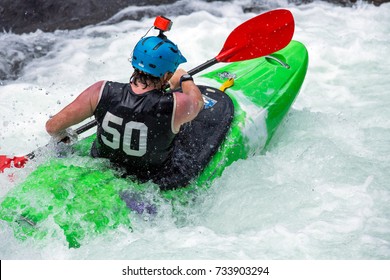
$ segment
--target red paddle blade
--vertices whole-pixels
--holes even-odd
[[[28,160],[29,159],[24,156],[18,156],[20,157],[15,157],[13,158],[14,166],[14,167],[19,168],[23,168],[27,162]]]
[[[9,168],[11,167],[11,163],[13,159],[7,157],[3,155],[0,155],[0,173],[4,172],[4,169]]]
[[[271,54],[287,46],[293,37],[294,29],[294,19],[292,14],[289,10],[282,9],[267,12],[259,15],[243,23],[233,30],[227,39],[222,49],[216,58],[218,62],[233,62],[251,59]]]
[[[10,158],[4,155],[0,155],[0,173],[5,172],[3,171],[7,168],[15,167],[16,168],[23,168],[26,163],[28,160],[27,158],[23,156]]]

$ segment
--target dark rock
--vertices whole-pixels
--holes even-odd
[[[50,44],[44,45],[40,42],[36,40],[31,41],[27,42],[25,40],[18,38],[4,38],[0,43],[0,86],[2,83],[2,81],[8,80],[12,80],[17,79],[20,73],[26,64],[32,60],[40,57],[46,54],[50,49]],[[12,48],[8,47],[12,44]]]
[[[381,4],[390,2],[390,0],[370,0],[367,2],[372,3],[377,6],[380,6]]]
[[[23,33],[33,32],[39,29],[46,32],[51,32],[60,29],[76,29],[91,24],[95,24],[106,20],[124,8],[132,6],[159,5],[173,3],[177,0],[113,0],[109,1],[105,0],[68,0],[64,1],[52,0],[0,0],[0,28],[6,31],[11,31],[18,34]]]
[[[178,0],[74,0],[61,1],[55,0],[0,0],[0,30],[9,31],[18,34],[23,33],[34,32],[38,29],[47,32],[51,32],[60,29],[76,29],[87,25],[100,23],[108,19],[124,8],[131,6],[143,6],[147,5],[156,6],[175,3]],[[253,0],[253,4],[248,7],[244,7],[244,11],[248,11],[257,10],[261,6],[267,5],[263,0]],[[340,5],[347,6],[353,5],[358,0],[322,0],[330,2]],[[289,0],[290,3],[303,4],[310,3],[317,0]],[[390,0],[368,0],[368,2],[377,5],[390,1]],[[134,19],[138,19],[144,16],[142,14],[134,13]],[[213,2],[213,0],[204,0],[208,2]],[[178,10],[176,13],[185,12]]]

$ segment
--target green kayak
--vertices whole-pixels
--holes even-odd
[[[89,151],[95,135],[88,137],[65,151],[65,156],[60,157],[41,155],[41,162],[25,180],[7,193],[0,205],[0,220],[12,229],[19,240],[53,238],[62,240],[72,248],[77,248],[95,236],[107,233],[114,229],[123,228],[130,230],[136,230],[132,224],[133,215],[157,215],[161,201],[183,204],[187,203],[189,197],[211,186],[214,179],[221,176],[225,168],[240,159],[244,159],[261,151],[267,144],[286,115],[298,94],[304,80],[308,65],[308,54],[304,44],[292,40],[287,47],[269,56],[239,62],[231,63],[195,78],[202,92],[205,102],[205,107],[195,120],[183,127],[175,141],[174,159],[180,162],[185,160],[189,175],[185,178],[172,173],[172,178],[166,178],[177,187],[172,190],[162,190],[151,182],[141,183],[132,178],[122,177],[120,171],[113,169],[108,160],[90,158]],[[146,200],[144,193],[158,193],[153,199]],[[221,92],[220,87],[227,90]]]

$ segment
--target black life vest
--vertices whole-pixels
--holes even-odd
[[[165,93],[158,90],[154,90],[141,94],[135,94],[132,90],[130,84],[111,82],[106,82],[101,94],[100,100],[94,114],[98,122],[97,137],[94,144],[94,148],[91,152],[93,156],[108,158],[114,163],[125,168],[128,174],[134,175],[142,179],[146,179],[159,170],[171,157],[175,135],[172,130],[173,128],[173,120],[174,98],[172,93]]]

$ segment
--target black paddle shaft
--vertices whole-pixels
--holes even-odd
[[[216,58],[213,58],[198,66],[194,68],[189,71],[188,70],[188,74],[192,76],[202,71],[219,62]]]
[[[75,130],[76,133],[79,134],[80,134],[92,128],[97,125],[97,120],[95,119],[83,125]]]

